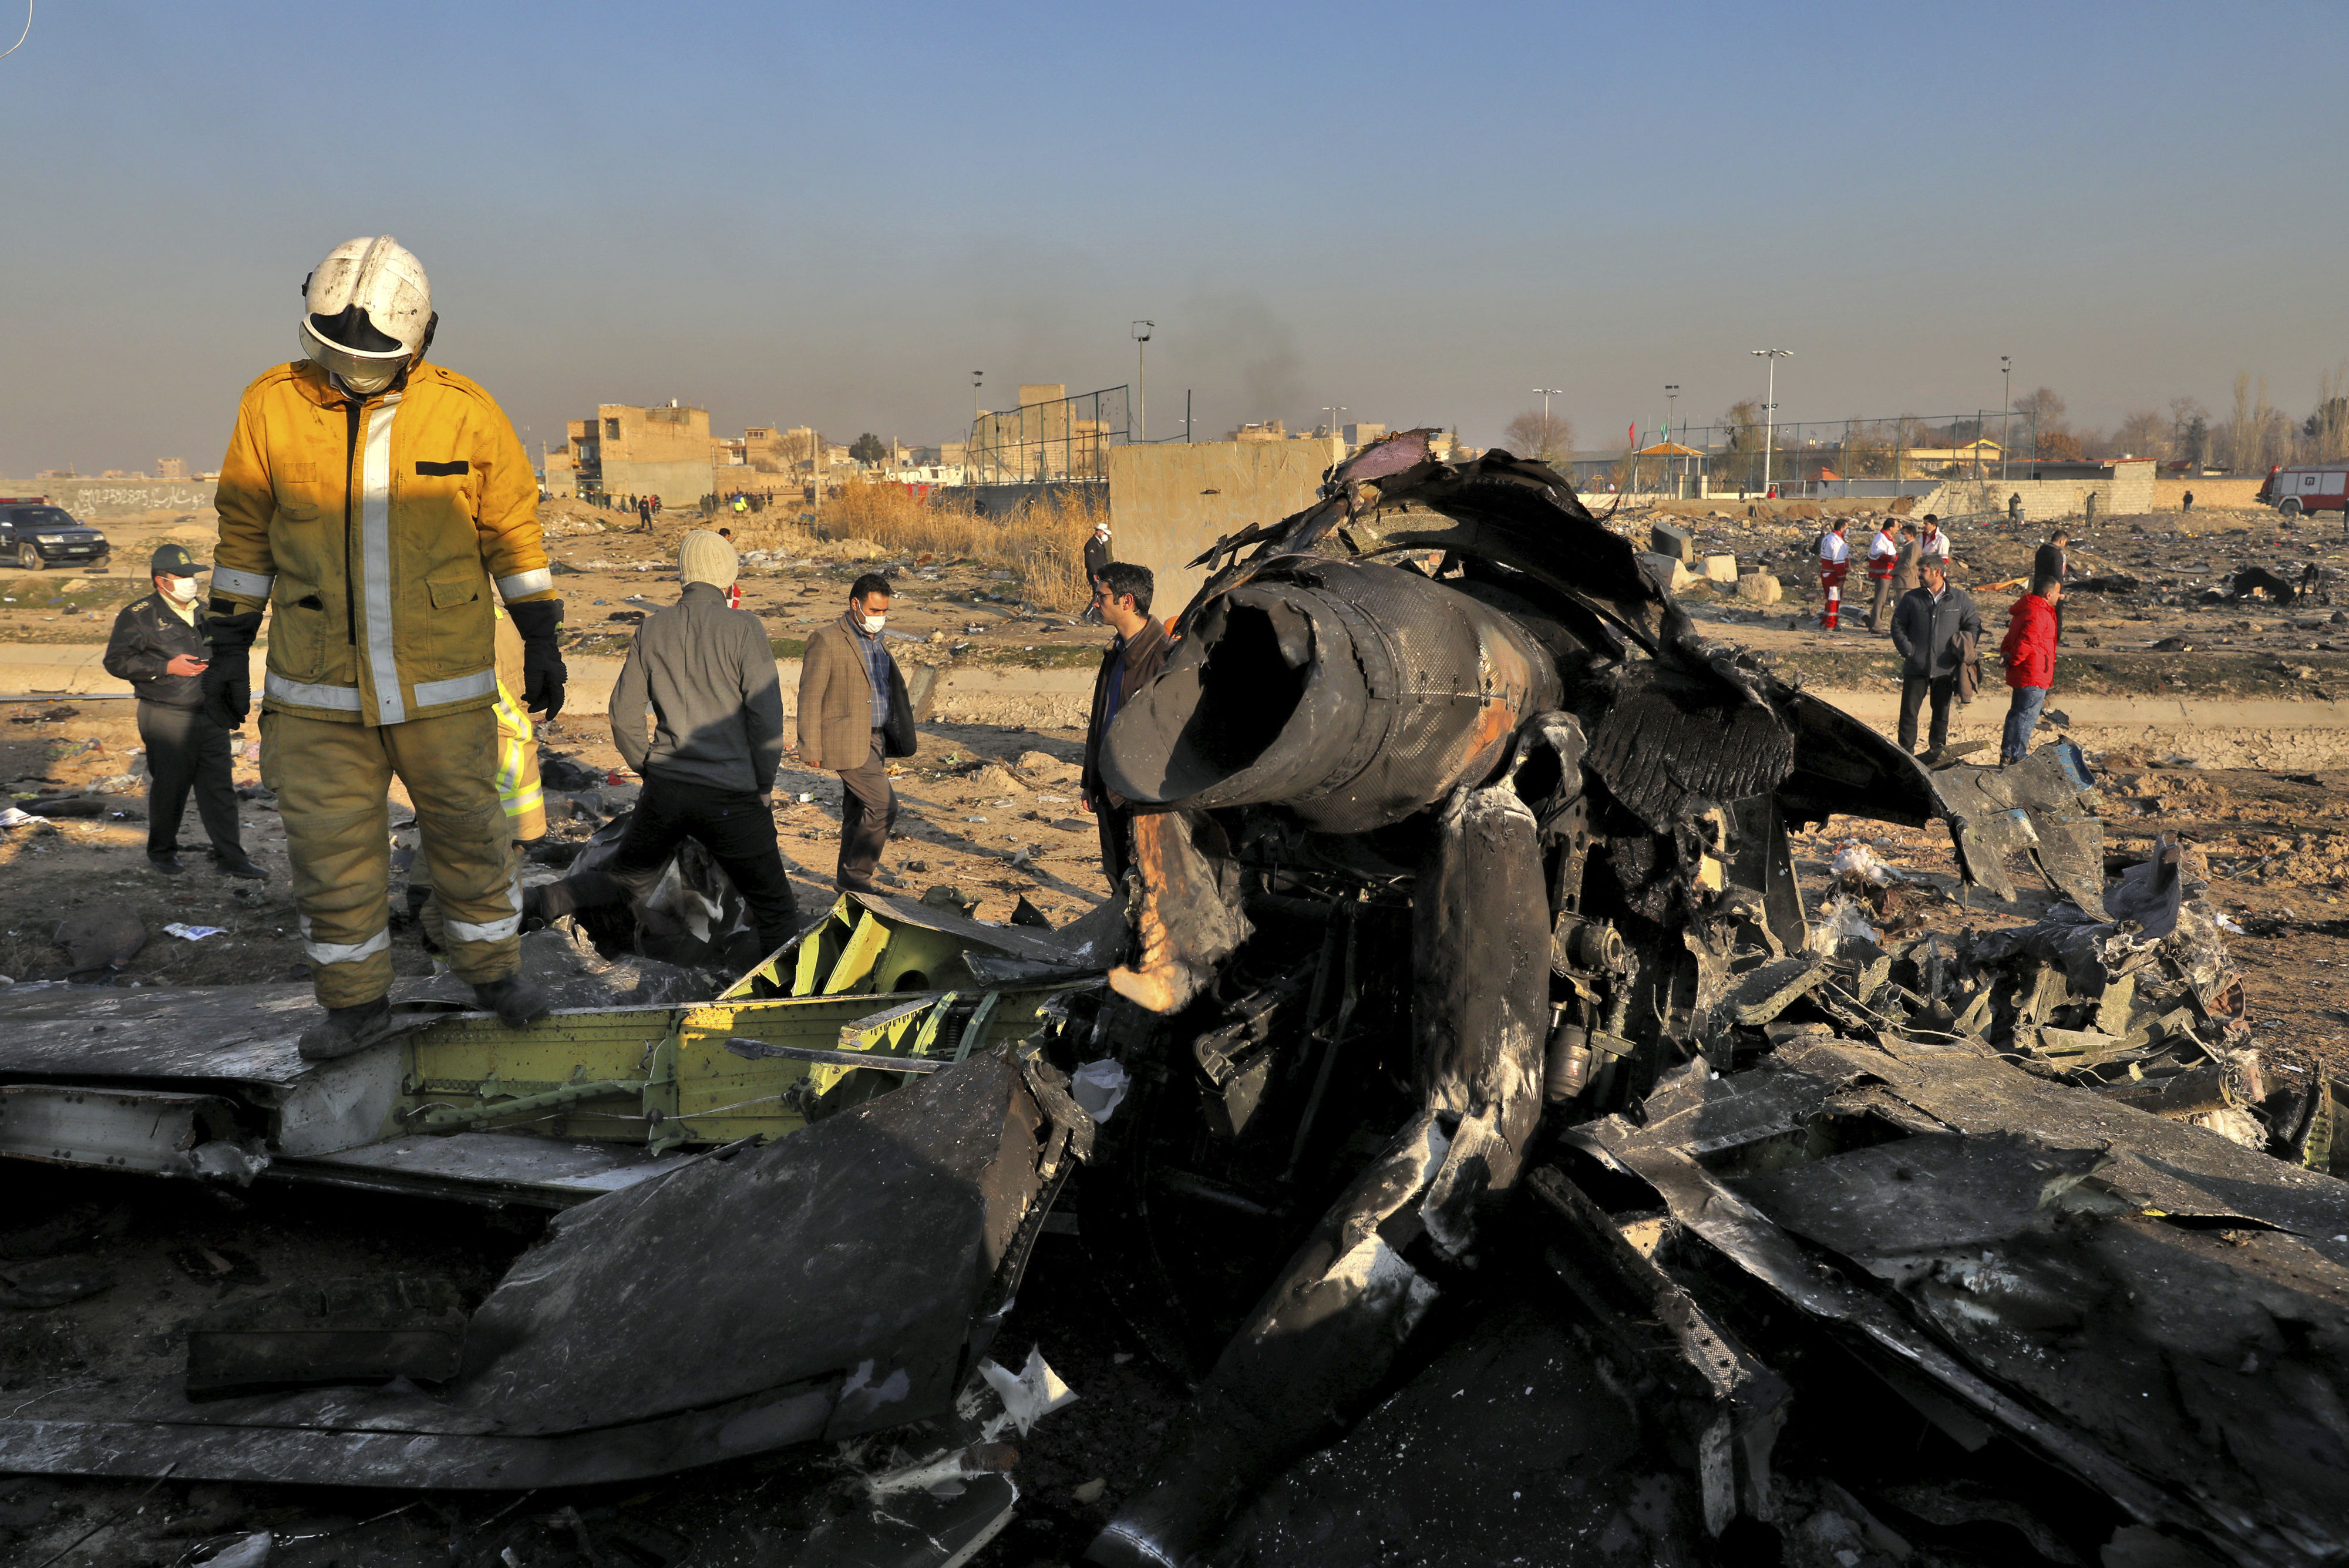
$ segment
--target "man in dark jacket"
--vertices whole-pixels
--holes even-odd
[[[1132,563],[1111,562],[1102,566],[1094,602],[1102,620],[1119,633],[1100,666],[1093,690],[1080,784],[1087,808],[1096,815],[1105,875],[1114,893],[1131,862],[1130,826],[1133,813],[1127,801],[1108,789],[1100,772],[1100,754],[1104,736],[1125,701],[1160,672],[1173,643],[1164,625],[1149,615],[1155,582],[1150,569]]]
[[[626,763],[646,782],[625,834],[608,862],[525,895],[525,913],[548,921],[581,909],[641,898],[650,892],[682,840],[699,841],[743,896],[764,949],[772,953],[797,930],[794,898],[777,846],[770,800],[782,750],[783,717],[778,671],[763,624],[755,615],[726,606],[739,566],[733,547],[712,532],[696,529],[685,535],[678,556],[683,589],[676,606],[649,614],[634,639],[607,706],[615,742]]]
[[[2034,585],[2040,577],[2053,577],[2059,585],[2068,582],[2068,545],[2071,540],[2067,530],[2057,528],[2035,552],[2033,571]],[[2059,596],[2050,603],[2055,604],[2054,625],[2056,638],[2060,642],[2063,618]]]
[[[198,604],[197,565],[183,545],[170,545],[154,551],[150,566],[155,591],[127,605],[117,616],[102,662],[109,673],[131,684],[138,696],[137,721],[150,774],[148,856],[152,867],[170,876],[182,872],[176,839],[191,788],[217,866],[229,876],[263,880],[268,874],[243,850],[231,765],[231,733],[203,712],[202,678],[209,664],[205,613]]]
[[[1930,696],[1931,713],[1928,762],[1938,761],[1947,745],[1950,710],[1958,684],[1960,668],[1983,629],[1973,602],[1966,590],[1948,582],[1944,564],[1930,556],[1920,562],[1922,585],[1903,597],[1895,611],[1891,636],[1904,661],[1898,737],[1903,751],[1915,752],[1920,708]]]

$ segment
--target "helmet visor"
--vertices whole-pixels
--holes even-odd
[[[364,309],[354,305],[332,316],[313,312],[303,318],[298,335],[305,354],[356,391],[371,392],[382,389],[395,379],[413,351],[373,325]]]

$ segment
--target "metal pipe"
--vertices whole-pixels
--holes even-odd
[[[419,1113],[410,1125],[425,1132],[450,1131],[524,1112],[561,1109],[590,1099],[640,1094],[648,1085],[643,1081],[609,1080],[568,1085],[536,1095],[498,1100],[471,1107],[436,1106]]]
[[[778,1058],[829,1065],[881,1069],[916,1074],[936,1073],[948,1064],[946,1061],[889,1054],[876,1052],[862,1052],[776,1044],[740,1036],[729,1038],[724,1044],[731,1054],[751,1059]]]

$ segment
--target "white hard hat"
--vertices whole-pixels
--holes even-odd
[[[304,310],[298,337],[306,356],[340,379],[349,389],[366,396],[384,389],[429,346],[437,319],[431,308],[429,281],[418,258],[389,236],[355,238],[335,247],[305,280]]]

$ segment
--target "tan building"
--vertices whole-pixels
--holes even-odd
[[[975,420],[965,470],[973,483],[1031,483],[1072,480],[1095,481],[1105,478],[1109,432],[1102,419],[1078,417],[1077,409],[1087,404],[1083,397],[1069,401],[1064,384],[1021,384],[1018,409],[987,413]],[[836,449],[840,461],[846,461],[846,449]]]
[[[691,507],[717,489],[708,411],[673,403],[664,406],[599,405],[596,419],[568,421],[567,431],[581,493],[611,496],[659,496],[665,508]]]
[[[174,458],[157,459],[156,474],[160,479],[183,481],[189,478],[188,465],[183,459]]]
[[[1970,472],[1988,470],[2000,462],[2003,454],[2001,444],[1986,437],[1961,446],[1950,447],[1909,447],[1902,450],[1902,460],[1909,472],[1916,474],[1937,473],[1954,469]]]

